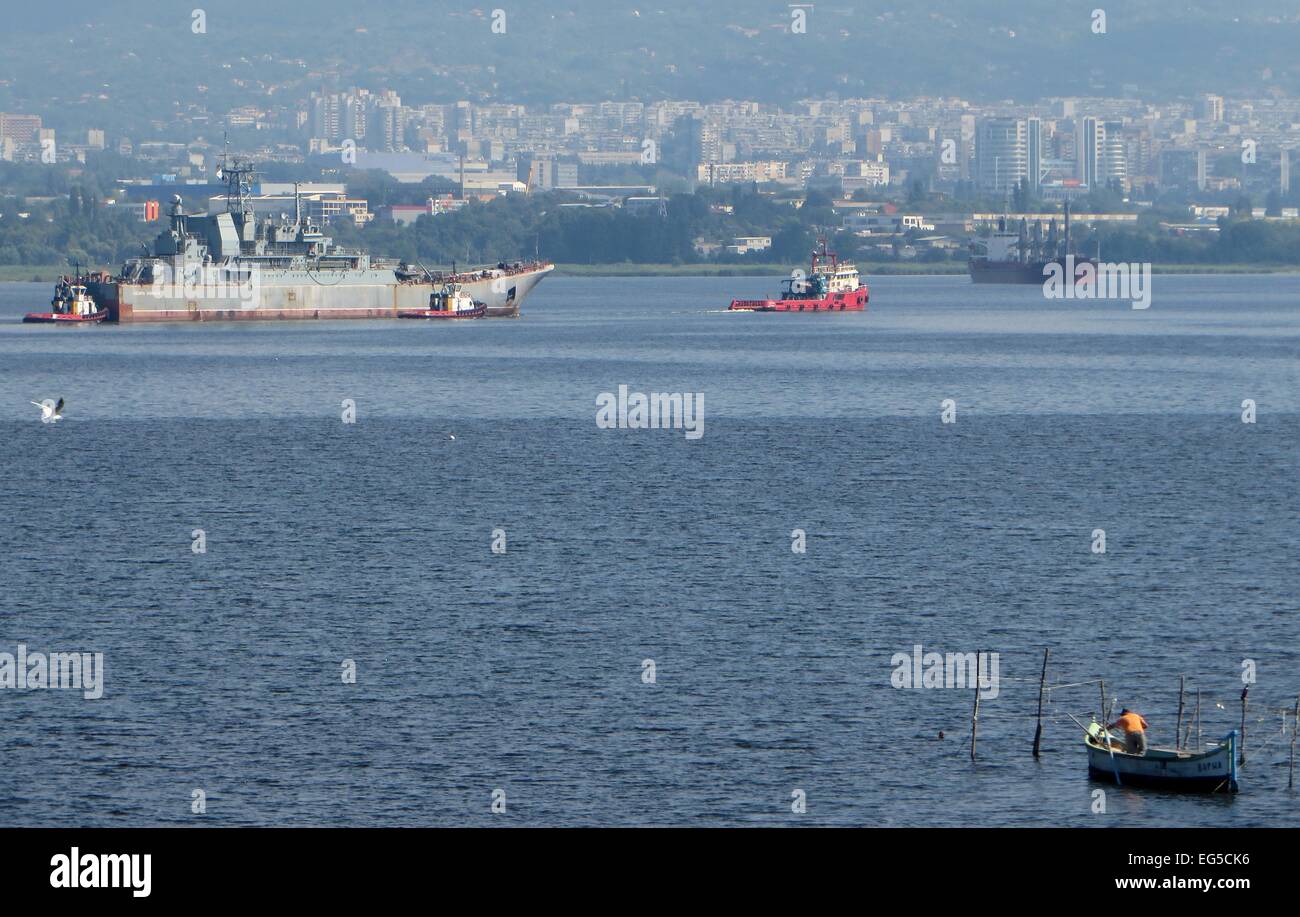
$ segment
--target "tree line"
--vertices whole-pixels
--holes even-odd
[[[563,192],[504,196],[484,202],[472,201],[452,213],[422,216],[410,227],[382,218],[360,227],[343,220],[327,228],[337,244],[432,267],[540,259],[577,264],[691,264],[712,262],[803,265],[820,235],[826,235],[842,257],[874,262],[902,257],[902,247],[917,240],[918,232],[903,234],[882,250],[879,237],[867,239],[839,228],[842,220],[826,193],[813,189],[798,206],[743,185],[673,194],[646,209],[591,205]],[[140,223],[125,209],[105,206],[101,187],[92,182],[71,184],[54,195],[0,197],[0,265],[51,265],[72,262],[111,268],[135,253],[159,231],[160,225]],[[1195,264],[1249,263],[1300,266],[1300,223],[1250,219],[1250,201],[1244,198],[1213,232],[1172,233],[1161,223],[1186,222],[1186,210],[1175,207],[1144,213],[1134,225],[1100,229],[1094,240],[1079,237],[1085,252],[1092,241],[1100,241],[1105,260]],[[696,247],[699,240],[725,243],[739,236],[771,236],[771,249],[747,254],[701,253]],[[936,251],[920,256],[924,261],[951,257]],[[916,201],[925,207],[942,206],[942,201]],[[964,247],[950,256],[963,260]]]

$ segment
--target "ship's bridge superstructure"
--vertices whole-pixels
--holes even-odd
[[[854,264],[838,264],[833,271],[828,273],[828,292],[834,293],[841,292],[851,292],[857,290],[860,285],[860,276]]]
[[[839,262],[837,255],[828,248],[827,239],[819,239],[819,248],[812,253],[809,274],[805,277],[796,276],[786,281],[783,298],[821,299],[830,294],[851,293],[861,288],[860,274],[853,264]]]
[[[122,275],[128,282],[151,283],[155,267],[165,265],[176,276],[191,276],[199,269],[225,269],[244,268],[316,272],[327,271],[368,272],[372,267],[371,257],[365,252],[336,249],[320,227],[303,217],[301,200],[295,190],[295,213],[258,219],[249,202],[248,190],[255,172],[239,163],[223,165],[218,175],[227,185],[227,211],[213,215],[197,216],[186,215],[180,195],[175,196],[170,213],[170,226],[156,237],[151,255],[129,260]],[[391,271],[396,265],[379,262],[374,264]]]

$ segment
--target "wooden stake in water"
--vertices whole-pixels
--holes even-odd
[[[1298,696],[1293,713],[1293,719],[1292,736],[1290,748],[1289,776],[1288,785],[1288,789],[1294,789],[1295,756],[1297,732],[1300,732],[1300,696]]]
[[[1200,708],[1200,693],[1198,688],[1195,697],[1196,699],[1194,709],[1188,720],[1186,729],[1183,735],[1182,743],[1185,748],[1191,747],[1191,736],[1199,718]],[[1199,738],[1196,750],[1199,750]]]
[[[973,763],[976,759],[976,753],[977,733],[980,699],[980,689],[978,675],[977,673],[975,688],[975,696],[972,717],[972,730],[970,754]],[[977,657],[976,672],[980,672],[980,662],[982,657],[981,653],[977,651]]]
[[[1240,767],[1246,763],[1246,723],[1249,686],[1245,686],[1241,694],[1241,712],[1240,735],[1240,751],[1238,763]]]
[[[1178,707],[1177,722],[1175,737],[1176,748],[1181,748],[1181,740],[1184,709],[1184,700],[1185,676],[1180,675],[1179,701]]]
[[[1050,649],[1045,648],[1039,691],[1036,730],[1033,745],[1033,756],[1037,759],[1040,755],[1041,739],[1043,730],[1042,723],[1043,706],[1048,660]]]

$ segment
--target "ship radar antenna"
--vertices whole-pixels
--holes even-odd
[[[250,199],[253,179],[259,174],[246,162],[237,157],[223,158],[223,162],[217,177],[226,184],[227,213],[237,213],[246,218],[251,218],[252,208]]]

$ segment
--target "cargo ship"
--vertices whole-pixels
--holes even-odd
[[[1076,281],[1084,264],[1096,265],[1096,260],[1075,254],[1071,248],[1070,231],[1070,208],[1067,201],[1064,210],[1063,233],[1059,239],[1056,221],[1052,219],[1045,234],[1041,222],[1035,222],[1031,227],[1022,217],[1016,230],[1009,229],[1006,217],[999,219],[997,230],[987,237],[974,239],[971,244],[972,252],[967,268],[974,283],[1023,284],[1044,284],[1051,264],[1065,265],[1067,256],[1074,255]]]
[[[806,276],[800,271],[795,271],[792,277],[783,281],[784,288],[778,299],[752,300],[732,300],[728,311],[774,312],[864,311],[868,302],[870,290],[861,281],[859,273],[854,265],[840,263],[836,254],[827,248],[827,240],[819,239],[819,248],[812,253],[810,270]]]
[[[222,166],[216,175],[226,186],[226,211],[209,215],[186,215],[180,196],[174,197],[168,225],[142,257],[129,259],[118,274],[94,273],[85,279],[87,293],[112,322],[396,318],[402,312],[433,310],[436,298],[448,284],[456,284],[491,317],[517,317],[524,299],[555,266],[547,262],[507,263],[465,271],[435,272],[339,247],[304,215],[296,191],[293,215],[257,217],[249,194],[255,172],[237,159]]]

